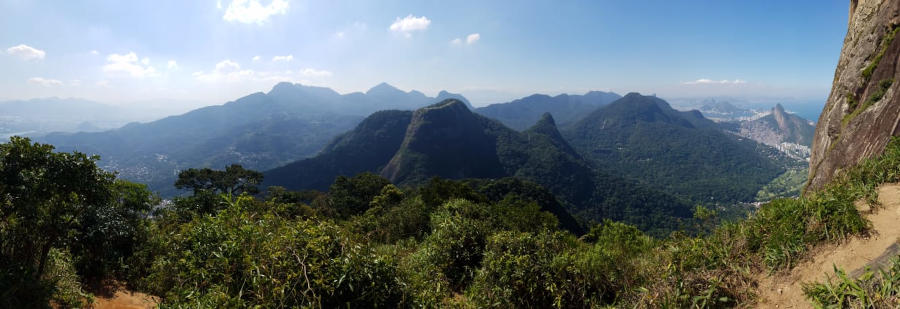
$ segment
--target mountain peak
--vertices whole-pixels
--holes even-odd
[[[406,93],[401,90],[385,82],[382,82],[366,91],[366,95],[379,94],[393,93],[397,92]]]
[[[773,112],[776,113],[783,114],[785,113],[785,109],[783,107],[780,103],[777,103],[775,107],[773,108]]]
[[[468,112],[471,112],[465,103],[465,102],[455,98],[450,98],[439,102],[423,108],[423,110],[447,109],[463,109]]]
[[[290,82],[282,81],[284,82],[280,82],[273,86],[269,93],[281,91],[283,91],[287,89],[291,89],[295,87],[296,85]]]
[[[542,114],[541,118],[538,122],[538,124],[542,124],[545,123],[551,125],[555,127],[556,125],[555,121],[553,117],[549,112],[546,112]]]

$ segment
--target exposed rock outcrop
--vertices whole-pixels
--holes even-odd
[[[900,54],[900,40],[893,39],[900,28],[900,0],[851,0],[848,29],[836,71],[831,92],[818,122],[811,155],[810,170],[807,192],[819,189],[827,183],[842,169],[854,165],[863,159],[881,153],[891,137],[900,134],[900,98],[896,95],[900,84],[898,65]]]

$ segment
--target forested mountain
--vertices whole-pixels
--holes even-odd
[[[390,111],[376,113],[365,120],[354,130],[337,138],[318,156],[289,164],[266,172],[266,184],[282,186],[291,189],[323,189],[339,176],[349,176],[361,172],[372,172],[380,174],[394,183],[404,185],[421,185],[434,176],[451,179],[519,177],[544,186],[557,196],[570,212],[595,220],[610,218],[627,221],[647,230],[662,231],[677,227],[682,219],[692,216],[690,208],[678,199],[598,170],[576,153],[562,138],[551,115],[546,113],[536,125],[523,132],[517,132],[495,121],[471,112],[463,103],[457,100],[446,100],[440,103],[417,110],[413,113]]]
[[[577,120],[601,106],[621,98],[621,96],[612,92],[592,91],[582,95],[573,95],[563,94],[551,97],[543,94],[536,94],[509,102],[493,104],[475,109],[477,113],[500,121],[509,127],[520,131],[526,129],[540,119],[544,113],[549,113],[563,126]]]
[[[663,100],[656,97],[630,93],[621,99],[597,110],[565,130],[564,134],[570,143],[584,155],[603,168],[608,168],[640,182],[697,202],[727,203],[753,200],[760,188],[785,171],[785,166],[795,163],[779,154],[777,150],[722,131],[715,123],[705,118],[697,111],[682,112],[674,110]]]
[[[353,93],[342,95],[328,88],[280,83],[267,93],[255,93],[226,104],[201,108],[184,114],[146,123],[133,123],[114,130],[92,133],[54,133],[38,139],[62,150],[76,150],[102,156],[102,168],[117,171],[122,178],[149,184],[151,188],[167,195],[176,193],[171,186],[179,170],[195,167],[219,167],[235,163],[251,169],[265,170],[316,154],[335,136],[352,128],[366,115],[381,109],[413,109],[434,103],[438,98],[431,98],[417,91],[405,92],[383,83],[364,93]],[[462,97],[442,91],[439,98]]]

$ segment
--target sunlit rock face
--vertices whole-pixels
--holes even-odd
[[[900,134],[900,103],[896,94],[900,85],[898,65],[900,54],[900,41],[894,38],[900,27],[900,0],[853,0],[850,4],[850,13],[847,32],[835,75],[832,89],[818,123],[811,151],[810,172],[807,192],[819,189],[825,185],[843,169],[859,162],[863,159],[883,152],[885,146],[893,136]]]

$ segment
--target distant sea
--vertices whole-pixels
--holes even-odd
[[[786,110],[792,113],[794,113],[806,119],[814,122],[818,122],[818,119],[824,107],[824,102],[818,103],[814,103],[808,102],[796,103],[786,102],[782,104]]]

